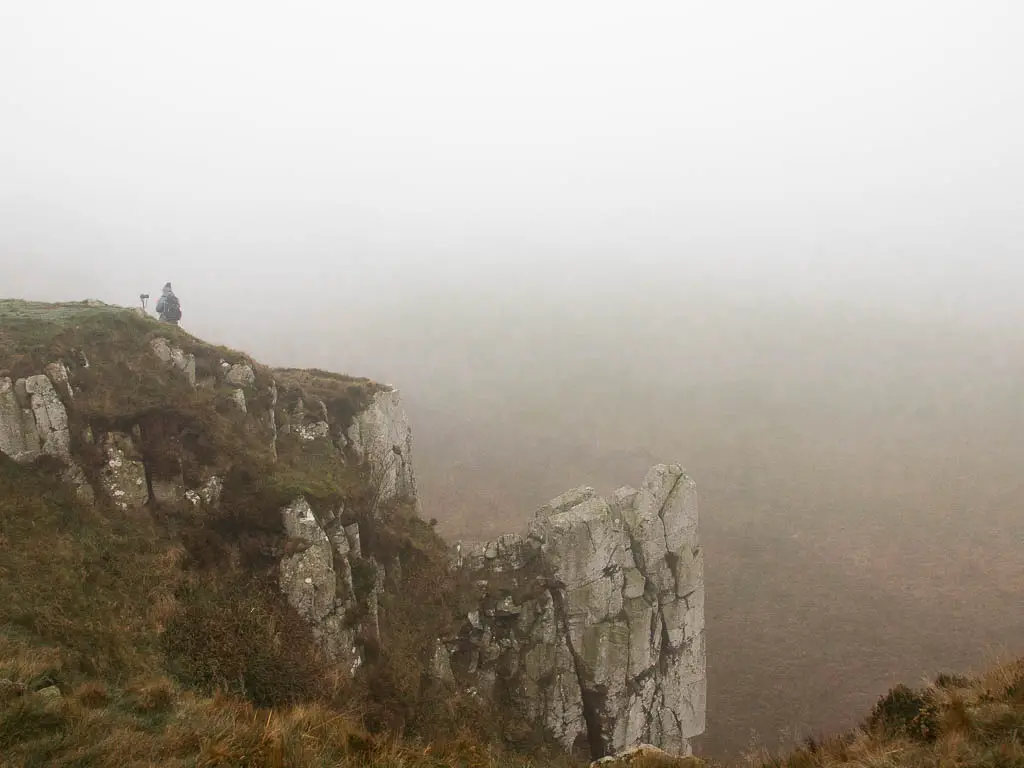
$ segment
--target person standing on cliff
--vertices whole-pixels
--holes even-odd
[[[180,302],[174,293],[170,281],[163,288],[162,294],[155,307],[161,321],[177,325],[182,317]]]

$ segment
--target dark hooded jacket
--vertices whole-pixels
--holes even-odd
[[[177,324],[181,317],[180,304],[169,283],[164,286],[163,292],[155,307],[155,309],[161,321],[173,323]]]

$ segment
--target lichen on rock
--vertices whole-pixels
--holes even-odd
[[[304,618],[315,624],[319,622],[335,609],[336,583],[331,542],[317,521],[307,501],[300,497],[282,510],[282,517],[286,534],[290,539],[299,543],[300,550],[283,558],[280,564],[280,585],[288,600]]]
[[[256,382],[256,377],[255,372],[252,366],[246,363],[241,363],[228,366],[225,373],[225,381],[231,386],[244,388],[254,386]]]
[[[244,390],[240,388],[237,388],[232,391],[232,399],[235,405],[242,414],[248,414],[248,408]]]
[[[101,474],[101,483],[106,496],[117,506],[122,509],[143,506],[149,498],[145,467],[132,437],[125,433],[111,432],[104,435],[102,444],[105,461]]]
[[[310,625],[322,649],[334,660],[346,667],[362,664],[357,639],[360,627],[347,620],[359,603],[353,584],[351,561],[358,556],[353,554],[343,527],[337,526],[341,536],[331,536],[317,518],[307,499],[299,497],[280,511],[288,542],[287,552],[279,563],[279,585],[288,602]]]

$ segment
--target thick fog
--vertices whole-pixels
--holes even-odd
[[[33,266],[4,277],[5,292],[127,299],[172,277],[188,298],[192,327],[215,328],[227,306],[280,300],[282,290],[310,294],[341,309],[447,285],[454,275],[481,291],[500,282],[563,279],[643,291],[643,264],[684,288],[705,276],[742,282],[755,291],[817,291],[981,309],[1012,303],[1024,217],[1024,99],[1023,8],[1012,2],[651,2],[628,8],[617,2],[518,3],[501,9],[485,3],[53,2],[39,1],[0,8],[0,248],[5,264]]]
[[[755,729],[771,746],[781,735],[848,727],[896,680],[983,664],[998,651],[1024,651],[1024,528],[1021,282],[1024,266],[1024,5],[1011,1],[617,2],[50,2],[0,3],[0,295],[47,300],[94,298],[128,305],[172,280],[190,333],[241,348],[269,363],[325,367],[384,379],[402,388],[412,418],[424,508],[450,537],[478,538],[523,525],[534,508],[571,485],[636,483],[653,461],[682,461],[699,483],[708,573],[709,731],[701,750],[735,754]]]

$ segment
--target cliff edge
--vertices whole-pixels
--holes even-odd
[[[597,758],[646,743],[683,755],[704,724],[703,582],[694,485],[678,466],[654,466],[639,489],[622,489],[607,501],[585,488],[571,492],[540,509],[525,536],[509,535],[473,551],[449,548],[420,517],[409,425],[397,389],[372,381],[318,370],[270,368],[237,351],[211,345],[132,310],[91,302],[58,305],[0,301],[0,466],[6,485],[0,531],[5,605],[0,639],[15,656],[55,652],[63,661],[54,682],[69,687],[101,669],[121,676],[164,674],[196,692],[228,691],[261,706],[341,698],[359,707],[366,728],[427,736],[457,724],[471,712],[497,740],[523,750],[550,743],[583,758]]]

